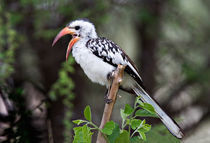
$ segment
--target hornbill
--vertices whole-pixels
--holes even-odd
[[[92,82],[98,83],[107,87],[108,88],[111,84],[109,76],[117,67],[120,63],[122,65],[126,65],[125,72],[122,83],[119,88],[130,93],[134,93],[138,96],[140,96],[142,101],[151,104],[154,108],[159,117],[168,129],[174,136],[178,138],[182,138],[183,134],[176,122],[171,119],[160,107],[147,93],[144,89],[140,75],[137,68],[132,61],[120,47],[112,41],[106,38],[98,37],[96,32],[95,27],[89,20],[83,19],[79,19],[69,23],[66,27],[61,30],[55,38],[52,45],[53,47],[57,41],[63,36],[68,34],[72,35],[72,39],[69,43],[66,54],[66,60],[68,60],[69,54],[72,49],[72,54],[76,61],[81,67]]]

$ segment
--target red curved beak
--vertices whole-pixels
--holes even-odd
[[[66,27],[62,29],[57,35],[54,40],[52,44],[53,47],[59,39],[64,36],[68,34],[74,35],[75,33],[76,34],[73,30],[68,27]],[[66,56],[66,62],[68,59],[69,54],[71,50],[71,49],[76,42],[80,39],[79,37],[75,37],[73,36],[72,40],[70,41],[67,49]]]
[[[71,34],[72,35],[76,33],[72,31],[69,27],[66,27],[62,29],[57,35],[54,40],[52,44],[53,47],[59,39],[64,36],[68,34]]]

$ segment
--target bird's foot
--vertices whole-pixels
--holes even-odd
[[[110,80],[112,80],[114,77],[114,72],[116,70],[113,70],[113,71],[108,73],[107,75],[107,79]]]
[[[104,98],[105,103],[110,104],[112,101],[112,99],[109,99],[107,95],[105,95]]]

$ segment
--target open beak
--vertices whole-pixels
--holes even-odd
[[[73,29],[68,28],[70,27],[66,27],[62,29],[57,35],[54,40],[52,44],[53,47],[59,39],[64,36],[68,34],[72,35],[72,37],[73,37],[69,43],[66,54],[66,62],[68,59],[69,54],[71,50],[71,49],[73,46],[80,38],[76,36],[73,36],[76,34]]]

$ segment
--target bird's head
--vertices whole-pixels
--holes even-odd
[[[97,38],[97,36],[94,25],[90,22],[87,20],[81,19],[70,22],[70,23],[64,28],[58,33],[53,42],[52,46],[54,46],[57,41],[62,37],[68,34],[72,35],[72,38],[70,42],[69,43],[66,54],[66,60],[68,60],[69,52],[70,54],[71,49],[76,42],[82,39],[95,38]]]

